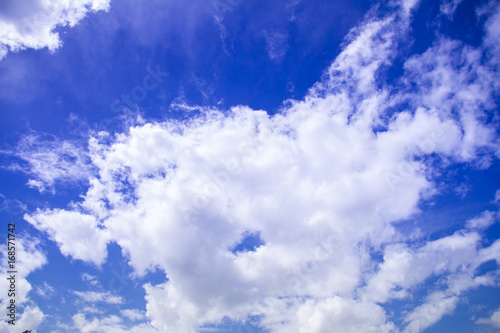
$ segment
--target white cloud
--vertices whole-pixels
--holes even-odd
[[[80,313],[72,316],[73,322],[73,328],[78,330],[83,333],[127,333],[148,333],[159,332],[147,324],[140,324],[129,328],[124,325],[121,318],[113,315],[100,318],[93,318],[92,320],[88,320],[84,314]]]
[[[497,72],[491,72],[481,64],[481,50],[472,48],[456,41],[442,39],[420,56],[415,56],[405,63],[406,73],[405,77],[409,82],[418,83],[419,87],[415,94],[409,94],[410,102],[432,110],[439,110],[440,117],[451,117],[457,111],[463,133],[460,139],[462,143],[458,149],[456,158],[463,161],[477,160],[477,166],[486,167],[490,164],[488,158],[478,158],[479,146],[490,145],[496,146],[494,128],[483,123],[478,118],[484,116],[484,109],[491,108],[492,81],[491,75],[499,76]],[[448,136],[447,131],[439,133],[441,137]]]
[[[47,283],[45,282],[44,281],[43,286],[40,286],[36,287],[36,293],[40,296],[44,298],[49,298],[53,296],[55,292],[54,288]]]
[[[455,308],[458,301],[458,297],[446,297],[442,292],[437,292],[429,295],[427,302],[417,308],[407,316],[406,320],[410,322],[404,332],[419,332],[437,322],[443,315],[450,314]]]
[[[30,305],[24,306],[23,313],[17,313],[16,316],[15,327],[28,327],[35,330],[44,320],[44,313],[36,306]],[[18,332],[12,330],[13,326],[9,324],[4,320],[0,324],[0,331],[5,332]]]
[[[64,141],[52,136],[28,135],[23,138],[18,144],[15,150],[11,151],[2,151],[2,153],[13,155],[21,159],[27,165],[19,164],[12,165],[10,169],[24,171],[32,177],[28,182],[28,186],[36,188],[41,192],[48,190],[54,191],[53,186],[58,181],[63,182],[87,180],[92,174],[92,169],[90,165],[90,160],[86,149],[71,141]]]
[[[488,48],[487,50],[493,64],[498,66],[500,63],[500,48],[497,42],[500,37],[500,8],[492,4],[488,4],[479,10],[479,13],[484,15],[489,13],[485,26],[486,34],[484,38],[484,43]],[[498,83],[496,83],[496,87],[498,90]]]
[[[460,298],[465,291],[482,286],[494,286],[498,284],[498,270],[496,271],[476,276],[475,270],[483,263],[493,259],[500,260],[500,242],[496,241],[494,244],[487,248],[476,250],[480,239],[477,233],[463,234],[463,231],[459,231],[453,236],[438,240],[425,246],[426,248],[434,242],[440,247],[444,247],[451,252],[448,256],[441,253],[435,253],[433,257],[439,260],[429,261],[426,264],[433,267],[434,273],[445,270],[449,270],[451,274],[447,275],[446,280],[446,285],[447,289],[433,292],[428,295],[424,303],[414,309],[406,316],[405,321],[409,323],[404,332],[419,332],[439,321],[442,316],[452,313],[456,306]],[[419,271],[422,266],[416,265],[412,268]],[[429,246],[435,250],[437,246]]]
[[[450,277],[467,267],[466,276],[472,276],[475,268],[484,261],[479,260],[479,264],[475,263],[478,257],[476,248],[480,239],[478,234],[458,232],[453,235],[430,242],[419,248],[411,249],[407,244],[392,244],[385,248],[383,262],[379,264],[378,271],[369,277],[363,293],[363,299],[384,303],[391,299],[403,299],[411,295],[411,291],[432,276],[439,276],[443,274],[450,274]],[[469,288],[464,286],[462,281],[462,288],[456,287],[455,294]]]
[[[492,225],[495,221],[497,214],[496,212],[486,211],[479,216],[475,218],[471,219],[467,221],[467,227],[473,229],[485,229]]]
[[[30,216],[26,215],[25,219],[39,230],[47,233],[51,239],[58,243],[61,251],[64,255],[73,257],[73,258],[92,262],[98,265],[102,264],[106,258],[106,248],[109,237],[106,231],[99,228],[99,224],[95,217],[77,212],[61,210],[46,211],[36,210],[38,211]]]
[[[82,280],[85,281],[91,281],[96,279],[98,277],[89,274],[87,273],[83,273],[82,276]]]
[[[137,125],[109,142],[100,137],[89,140],[89,155],[96,172],[83,199],[65,210],[38,210],[25,219],[57,241],[63,254],[99,264],[105,261],[107,241],[119,243],[136,273],[140,274],[157,267],[165,272],[169,282],[157,285],[145,284],[148,319],[158,331],[194,332],[200,326],[221,321],[226,316],[243,322],[250,315],[263,315],[261,324],[272,332],[326,332],[333,327],[340,331],[398,331],[383,307],[390,299],[408,299],[419,287],[428,297],[405,316],[408,332],[420,331],[453,311],[461,294],[472,288],[498,283],[498,274],[476,276],[476,268],[486,261],[500,258],[500,241],[482,249],[481,235],[474,230],[487,228],[489,220],[470,220],[466,229],[429,242],[425,237],[408,239],[396,231],[395,224],[419,214],[419,204],[438,193],[434,181],[449,164],[466,162],[485,169],[498,150],[494,128],[484,123],[485,112],[493,108],[494,82],[498,76],[482,59],[483,47],[475,48],[441,37],[425,52],[405,61],[405,78],[393,85],[386,84],[383,73],[409,28],[406,14],[417,2],[408,1],[402,11],[381,19],[369,18],[365,24],[351,32],[343,50],[330,67],[324,80],[314,86],[303,101],[291,101],[275,116],[239,105],[228,112],[203,109],[200,116],[185,123],[175,121],[155,122]],[[75,325],[84,332],[111,327],[121,329],[119,317],[87,320],[83,314],[73,316]],[[254,251],[230,252],[247,232],[259,233],[264,243]],[[445,284],[429,292],[423,287],[429,278],[439,276]],[[112,295],[82,292],[80,297],[90,300],[105,300]],[[380,263],[372,257],[373,251],[384,255]]]
[[[23,203],[20,201],[16,199],[9,199],[4,196],[4,195],[0,194],[0,211],[11,212],[15,212],[22,211],[26,212],[27,210],[27,206]]]
[[[420,1],[418,0],[403,0],[401,1],[402,5],[403,13],[404,14],[407,16],[411,13],[411,11],[415,9],[419,4]]]
[[[120,313],[125,317],[132,321],[137,321],[142,320],[146,318],[144,313],[136,309],[125,309],[120,311]]]
[[[83,308],[82,307],[81,312],[91,314],[102,314],[105,312],[94,307],[88,306],[87,306]]]
[[[91,303],[95,303],[100,302],[110,304],[121,304],[125,301],[119,296],[113,295],[112,293],[108,292],[97,292],[89,291],[83,292],[75,291],[74,294],[81,298],[83,301]]]
[[[10,51],[15,52],[28,48],[38,49],[46,47],[52,51],[58,48],[61,44],[58,33],[53,30],[58,26],[68,26],[72,27],[80,21],[90,11],[109,10],[109,0],[90,0],[58,1],[32,0],[20,2],[13,0],[5,0],[0,5],[0,60]]]
[[[461,184],[455,188],[455,193],[463,199],[467,196],[467,194],[469,191],[470,190],[468,186],[464,183]]]
[[[274,31],[270,32],[265,30],[263,33],[265,39],[266,45],[266,49],[270,58],[273,60],[278,61],[282,60],[286,53],[288,46],[287,42],[288,36],[278,31]]]
[[[291,325],[287,328],[278,328],[276,332],[287,332],[296,331],[301,333],[312,332],[325,333],[332,332],[394,332],[395,328],[394,324],[386,322],[386,316],[383,308],[373,303],[356,301],[351,299],[345,299],[338,297],[332,297],[322,301],[307,301],[301,306],[297,312],[298,317],[296,324]]]
[[[440,8],[441,12],[446,15],[447,15],[449,19],[452,19],[455,12],[458,6],[462,1],[463,0],[445,0],[441,2]]]
[[[28,296],[32,288],[31,284],[28,282],[27,277],[30,273],[40,268],[48,262],[44,254],[39,248],[39,241],[38,239],[19,234],[19,223],[17,226],[15,246],[16,254],[16,262],[15,266],[16,274],[16,285],[15,298],[17,310],[16,319],[16,326],[36,328],[42,322],[44,315],[42,311],[35,305],[30,300]],[[0,288],[6,291],[10,289],[10,283],[7,279],[11,274],[7,273],[8,267],[8,258],[3,255],[1,259],[0,282]],[[11,298],[7,297],[7,292],[0,296],[0,306],[6,310]],[[12,326],[3,319],[0,323],[0,331],[9,333]],[[6,242],[0,245],[0,250],[2,254],[7,253]]]
[[[496,328],[499,328],[500,330],[500,308],[492,314],[489,318],[481,318],[477,320],[476,321],[477,324],[483,324],[490,325]]]
[[[99,281],[98,281],[96,276],[91,275],[87,273],[83,273],[81,277],[82,277],[82,280],[88,282],[90,285],[95,286],[99,285]]]

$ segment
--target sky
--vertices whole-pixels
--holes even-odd
[[[450,0],[267,0],[81,0],[67,1],[0,1],[0,306],[4,310],[14,300],[16,307],[15,326],[3,311],[0,332],[151,332],[320,333],[343,332],[499,332],[500,326],[500,2],[494,1]],[[15,223],[15,297],[7,296],[10,288],[7,241],[10,223]]]

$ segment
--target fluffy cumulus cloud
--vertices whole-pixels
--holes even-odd
[[[84,0],[62,1],[32,0],[25,1],[8,0],[0,2],[0,60],[10,51],[13,52],[28,48],[38,49],[46,47],[52,51],[58,48],[61,44],[59,36],[54,30],[57,26],[73,26],[80,20],[90,11],[107,10],[109,7],[109,0]]]
[[[31,216],[26,216],[26,220],[34,225],[40,230],[47,232],[50,236],[60,247],[61,252],[65,255],[69,255],[77,259],[93,262],[98,265],[104,262],[106,256],[107,234],[105,230],[100,229],[97,221],[94,216],[71,211],[39,211]]]
[[[105,260],[107,242],[117,242],[138,276],[156,268],[164,271],[168,280],[160,285],[145,284],[148,324],[134,327],[134,331],[193,332],[204,325],[220,323],[225,317],[241,322],[257,316],[260,325],[271,332],[419,332],[453,311],[463,293],[474,288],[499,284],[498,271],[479,275],[477,268],[486,261],[500,262],[500,241],[484,246],[482,232],[496,221],[496,213],[485,212],[451,235],[432,240],[398,232],[397,224],[419,214],[419,204],[439,193],[435,181],[446,166],[462,163],[486,169],[499,153],[495,127],[485,122],[487,114],[496,108],[494,101],[499,77],[491,50],[495,45],[488,42],[475,48],[440,35],[429,49],[404,61],[404,78],[388,84],[385,74],[400,46],[408,42],[411,7],[415,2],[409,1],[386,17],[371,17],[348,35],[343,51],[302,101],[289,101],[276,116],[240,105],[228,111],[209,109],[188,121],[147,122],[115,137],[101,131],[88,141],[93,174],[86,195],[67,209],[39,210],[26,216],[27,221],[59,243],[62,254],[100,265]],[[82,331],[123,331],[123,318],[112,316],[88,321],[83,313],[73,316],[74,325]],[[395,322],[385,307],[392,300],[411,300],[414,305]],[[251,250],[233,251],[249,235],[259,235],[262,243]],[[81,293],[80,298],[111,301],[110,295]],[[429,291],[422,287],[433,276],[444,282]],[[496,33],[496,24],[486,23],[487,37]],[[131,320],[142,317],[140,311],[122,313]],[[412,300],[412,293],[420,287],[425,297]]]

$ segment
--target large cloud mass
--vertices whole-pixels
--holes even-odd
[[[483,248],[482,231],[497,220],[496,212],[485,212],[453,234],[430,241],[416,233],[406,234],[396,231],[397,224],[418,214],[420,203],[439,193],[435,181],[444,167],[465,162],[482,169],[500,156],[495,128],[484,121],[495,109],[494,96],[497,92],[498,64],[495,54],[498,12],[487,22],[485,43],[477,48],[440,36],[426,52],[411,57],[404,62],[404,79],[388,84],[385,75],[399,46],[408,40],[410,7],[415,2],[409,2],[394,14],[380,18],[368,17],[366,23],[350,32],[345,48],[303,101],[289,101],[280,113],[273,116],[240,105],[226,112],[210,109],[188,122],[170,121],[145,123],[113,138],[103,131],[90,140],[90,157],[99,174],[90,179],[90,187],[83,200],[67,210],[38,210],[26,219],[57,241],[63,254],[100,264],[106,259],[106,242],[114,241],[120,245],[138,275],[156,267],[164,271],[169,281],[158,285],[146,284],[147,315],[153,327],[162,332],[192,332],[203,325],[220,322],[224,317],[244,321],[253,316],[260,318],[260,325],[272,332],[419,332],[454,310],[462,293],[475,287],[499,284],[498,271],[477,276],[477,269],[484,261],[500,261],[500,240]],[[443,284],[425,292],[425,297],[397,323],[390,318],[384,306],[392,300],[406,300],[430,278],[439,276]],[[249,234],[259,235],[263,244],[249,251],[231,251]],[[96,327],[79,314],[74,319],[79,327]]]

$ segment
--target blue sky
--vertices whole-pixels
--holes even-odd
[[[496,1],[445,0],[361,1],[250,1],[246,0],[140,1],[81,0],[72,2],[6,1],[0,3],[0,236],[6,238],[8,223],[16,222],[17,290],[17,315],[15,328],[2,318],[0,332],[184,332],[494,332],[500,330],[500,138],[499,125],[500,7]],[[8,306],[7,249],[2,240],[0,292],[1,307]]]

